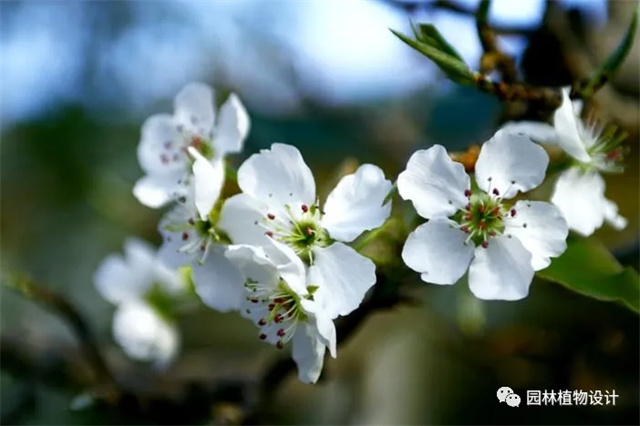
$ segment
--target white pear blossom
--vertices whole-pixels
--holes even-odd
[[[193,166],[194,172],[194,184],[189,186],[187,194],[179,198],[177,205],[165,215],[160,222],[159,229],[164,241],[159,251],[159,257],[166,264],[175,268],[190,265],[195,290],[206,305],[222,312],[238,309],[244,297],[243,280],[237,268],[224,256],[229,240],[225,233],[218,226],[220,205],[218,201],[219,191],[215,194],[215,199],[209,195],[211,188],[206,184],[210,182],[216,183],[219,176],[212,176],[210,172],[217,168],[199,167],[203,164],[207,164],[207,160],[198,153],[193,151],[195,161]]]
[[[146,175],[137,182],[133,190],[135,196],[142,203],[153,208],[160,207],[186,194],[191,178],[191,164],[193,160],[188,154],[188,150],[197,152],[208,161],[201,163],[200,168],[214,168],[208,172],[215,175],[223,163],[223,159],[226,154],[240,152],[250,127],[249,117],[238,96],[232,93],[218,112],[217,117],[213,102],[214,94],[212,87],[202,83],[190,83],[183,88],[174,99],[174,114],[156,114],[147,119],[142,127],[141,138],[138,148],[138,158],[141,166]],[[209,198],[217,198],[222,180],[209,183],[210,193]]]
[[[238,184],[242,193],[228,199],[222,207],[219,226],[226,232],[234,244],[267,245],[273,240],[286,244],[308,265],[314,269],[314,273],[325,277],[315,296],[322,304],[325,299],[332,301],[326,305],[333,315],[346,315],[359,305],[367,291],[376,281],[375,264],[344,243],[350,243],[363,232],[381,226],[390,215],[391,204],[381,205],[392,186],[379,167],[368,164],[360,166],[355,173],[342,178],[327,199],[322,209],[316,197],[315,181],[312,174],[298,150],[290,145],[275,143],[270,148],[252,156],[238,169]]]
[[[563,102],[554,115],[553,126],[532,122],[518,122],[509,124],[506,128],[510,131],[526,135],[534,140],[560,146],[573,160],[573,165],[561,173],[555,185],[551,200],[560,210],[566,218],[569,228],[584,236],[589,236],[605,222],[619,230],[627,226],[627,220],[618,213],[618,205],[605,197],[606,186],[600,172],[618,172],[622,170],[620,163],[622,158],[620,144],[622,139],[614,134],[606,133],[595,125],[587,126],[581,120],[582,101],[571,101],[568,88],[562,88]]]
[[[244,279],[245,301],[242,312],[260,328],[258,338],[282,350],[287,342],[292,341],[292,356],[297,365],[299,379],[306,383],[314,383],[318,380],[323,366],[326,348],[336,358],[336,331],[330,313],[314,298],[318,287],[315,282],[309,281],[310,275],[306,275],[305,266],[296,254],[287,246],[276,242],[271,247],[240,245],[230,246],[225,255],[242,271]]]
[[[409,267],[420,273],[424,281],[436,284],[454,284],[469,270],[469,287],[479,299],[517,300],[526,297],[535,271],[548,267],[551,258],[560,255],[566,248],[567,224],[557,208],[548,203],[535,201],[517,201],[514,205],[507,201],[519,193],[533,189],[543,181],[549,158],[543,148],[533,143],[526,137],[503,131],[499,131],[482,146],[475,168],[475,178],[478,189],[472,190],[470,178],[465,172],[463,165],[453,161],[442,146],[436,145],[426,150],[417,151],[410,159],[405,170],[398,176],[398,189],[402,199],[411,200],[418,214],[430,221],[421,225],[409,235],[402,252],[402,258]]]
[[[112,327],[114,338],[129,357],[143,361],[152,361],[159,366],[166,366],[177,354],[180,344],[180,336],[174,321],[172,308],[174,303],[186,293],[187,287],[185,280],[178,272],[169,268],[158,260],[155,250],[145,242],[130,237],[125,243],[124,256],[111,254],[103,261],[94,274],[94,283],[99,293],[108,301],[116,306]]]

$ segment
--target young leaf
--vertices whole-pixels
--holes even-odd
[[[603,86],[606,82],[618,69],[623,63],[631,49],[637,29],[638,23],[638,5],[635,6],[631,22],[623,39],[615,50],[607,59],[598,70],[596,70],[590,78],[584,83],[582,87],[578,89],[583,98],[587,98],[593,95],[599,88]]]
[[[454,57],[463,62],[463,58],[447,40],[442,36],[434,25],[430,24],[419,24],[418,40],[431,45],[436,48]]]
[[[410,38],[394,30],[391,30],[392,33],[409,46],[426,56],[430,59],[453,81],[459,84],[472,84],[474,80],[474,74],[464,62],[457,58],[429,44],[416,40]]]
[[[621,266],[608,250],[595,239],[577,239],[570,238],[566,252],[558,258],[554,259],[549,267],[538,272],[538,276],[549,281],[558,283],[578,293],[603,301],[616,301],[620,302],[633,311],[640,312],[640,280],[637,273],[632,269]]]

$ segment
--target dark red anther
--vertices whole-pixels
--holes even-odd
[[[467,197],[467,198],[471,196],[472,195],[472,191],[468,189],[467,188],[464,192],[465,197]]]
[[[277,331],[277,335],[280,337],[284,337],[285,333],[285,330],[281,328]]]
[[[187,232],[183,232],[181,237],[183,241],[186,241],[189,237],[188,233]]]
[[[273,233],[272,231],[268,231],[264,234],[270,237],[273,237]]]
[[[462,226],[460,229],[461,231],[465,233],[469,233],[469,230],[467,226]]]
[[[268,219],[273,220],[275,219],[275,215],[271,213],[270,213],[267,215]]]
[[[203,252],[206,251],[206,246],[205,244],[201,244],[200,246],[200,250]]]
[[[490,233],[489,231],[489,236],[494,237],[496,236],[496,232],[492,231]]]
[[[283,349],[284,345],[285,344],[281,341],[278,341],[276,345],[277,348],[279,349]]]
[[[469,213],[470,214],[465,215],[465,220],[469,221],[473,219],[473,215]]]
[[[275,308],[275,304],[272,303],[268,305],[268,310],[271,311]]]
[[[485,212],[485,208],[484,204],[482,204],[478,207],[478,211],[480,214],[484,214]]]
[[[308,212],[308,206],[306,204],[302,204],[301,208],[304,213]]]
[[[517,213],[515,209],[511,209],[510,213],[511,217],[515,217]]]
[[[469,203],[465,206],[465,210],[470,210],[471,208],[471,204]]]
[[[494,215],[499,215],[500,211],[499,207],[497,206],[493,208],[491,212]]]
[[[487,249],[489,245],[488,241],[483,241],[481,244],[482,247],[486,249],[486,247]]]
[[[481,229],[484,229],[486,226],[486,222],[483,220],[482,220],[478,223],[478,227]]]
[[[191,225],[195,225],[195,219],[193,218],[189,218],[188,223]]]
[[[266,334],[262,333],[259,335],[259,339],[261,340],[265,340],[267,336]]]
[[[274,319],[275,323],[279,323],[282,322],[282,318],[283,319],[281,314],[279,313],[275,315]]]
[[[260,301],[256,298],[253,298],[249,299],[252,303],[257,303]]]
[[[266,324],[266,320],[265,318],[261,318],[258,323],[259,326],[265,326]]]
[[[286,299],[282,297],[277,297],[279,298],[275,298],[274,301],[277,304],[283,304],[286,300]]]
[[[499,192],[497,188],[494,188],[492,192],[495,196],[499,196]]]

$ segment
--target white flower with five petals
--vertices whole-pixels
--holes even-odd
[[[124,256],[112,254],[103,261],[94,274],[94,283],[99,293],[108,301],[117,306],[112,325],[113,336],[128,356],[141,361],[153,361],[159,366],[167,365],[177,354],[180,344],[180,336],[172,315],[171,307],[173,303],[186,293],[186,283],[178,272],[169,268],[159,261],[153,248],[140,240],[130,238],[125,243]]]
[[[207,166],[207,160],[197,152],[193,152],[195,160],[193,167],[194,171],[194,184],[189,186],[187,194],[179,199],[177,205],[164,216],[159,225],[159,229],[164,241],[159,251],[159,258],[170,267],[190,266],[195,290],[206,305],[214,309],[224,312],[238,309],[244,297],[243,281],[239,271],[224,255],[229,241],[227,235],[218,227],[220,207],[220,203],[216,203],[219,193],[211,198],[208,183],[217,181],[217,177],[211,175],[211,171],[218,170]]]
[[[571,101],[568,88],[562,88],[563,102],[554,115],[553,126],[535,122],[517,122],[508,124],[505,128],[512,132],[523,134],[538,142],[543,142],[559,146],[574,160],[574,165],[561,173],[555,185],[551,200],[560,210],[566,218],[569,228],[584,236],[589,236],[605,222],[619,230],[627,226],[627,220],[618,213],[618,205],[605,197],[606,184],[600,172],[620,172],[621,150],[619,146],[621,139],[611,135],[604,135],[601,129],[594,126],[587,127],[580,118],[582,107],[582,101]]]
[[[544,149],[522,136],[500,131],[482,146],[475,168],[475,178],[478,188],[472,192],[470,179],[462,165],[453,161],[442,146],[436,145],[429,149],[418,151],[412,155],[405,170],[398,176],[398,189],[402,199],[411,200],[418,214],[430,221],[421,225],[409,235],[402,252],[402,258],[409,267],[420,273],[424,281],[436,284],[455,284],[469,269],[469,287],[479,299],[519,300],[527,296],[534,272],[549,266],[551,257],[559,256],[566,248],[567,224],[557,208],[547,202],[519,201],[512,205],[507,201],[519,193],[533,189],[543,181],[549,158]]]
[[[335,359],[336,355],[336,331],[330,313],[314,298],[318,288],[306,273],[304,265],[298,256],[287,246],[276,242],[268,247],[242,245],[230,246],[226,255],[242,271],[244,278],[245,302],[242,312],[260,328],[258,337],[262,340],[283,349],[287,342],[292,341],[292,356],[298,367],[298,375],[301,382],[314,383],[318,380],[323,366],[326,348]]]
[[[350,243],[363,232],[381,226],[390,215],[391,204],[382,205],[391,185],[380,168],[367,164],[360,166],[355,173],[342,178],[328,197],[322,210],[316,198],[315,182],[311,172],[297,149],[290,145],[275,143],[268,149],[252,156],[242,164],[238,171],[238,184],[243,192],[227,200],[222,208],[219,225],[228,235],[234,244],[267,245],[273,240],[286,244],[309,266],[319,288],[315,294],[317,300],[325,304],[332,317],[348,314],[359,305],[367,291],[376,281],[375,264],[344,243]]]
[[[133,191],[137,199],[147,206],[154,208],[160,207],[186,194],[191,180],[191,164],[193,160],[187,152],[197,152],[207,160],[200,166],[214,169],[208,173],[218,175],[223,166],[223,158],[227,154],[241,151],[250,126],[248,114],[237,96],[232,93],[216,114],[213,103],[214,92],[210,86],[202,83],[190,83],[182,89],[174,99],[174,114],[156,114],[147,119],[142,127],[141,138],[138,148],[138,157],[140,164],[146,175],[137,182]],[[222,184],[222,178],[208,183],[210,198],[217,198]]]

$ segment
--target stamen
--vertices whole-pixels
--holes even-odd
[[[183,232],[181,237],[183,241],[186,241],[189,237],[188,233],[187,232]]]
[[[492,192],[495,196],[499,196],[499,192],[497,188],[494,188]]]
[[[305,204],[304,203],[301,207],[302,211],[305,213],[309,212],[308,211],[308,206]]]
[[[271,213],[270,213],[268,214],[267,215],[268,219],[273,220],[275,219],[275,215]]]
[[[511,217],[515,217],[517,213],[515,209],[511,209],[510,214]]]
[[[472,194],[472,191],[468,189],[467,188],[464,192],[465,197],[469,198]]]
[[[487,242],[486,240],[482,242],[481,245],[482,247],[486,249],[486,247],[487,249],[489,245],[488,240]]]
[[[278,341],[276,345],[277,348],[279,349],[283,349],[284,345],[285,344],[281,341]]]
[[[267,336],[266,334],[262,333],[259,335],[259,339],[261,340],[265,340]]]

